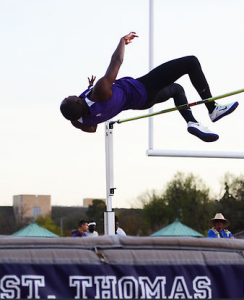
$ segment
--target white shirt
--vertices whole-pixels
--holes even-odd
[[[95,232],[90,232],[88,231],[86,232],[87,236],[91,237],[95,237],[98,236],[98,232],[94,231]]]
[[[119,236],[126,236],[126,235],[125,231],[121,228],[119,227],[116,232]]]

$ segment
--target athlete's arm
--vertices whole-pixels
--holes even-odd
[[[85,132],[93,133],[96,132],[97,126],[97,125],[94,126],[90,125],[86,125],[81,123],[77,121],[71,121],[72,125],[77,128]]]
[[[105,101],[109,100],[112,95],[112,91],[111,88],[118,74],[120,68],[123,62],[125,49],[125,45],[131,43],[134,38],[138,37],[135,32],[131,32],[131,33],[121,38],[119,43],[115,51],[112,56],[110,63],[104,77],[98,80],[98,81],[94,87],[89,97],[91,100],[100,101]]]

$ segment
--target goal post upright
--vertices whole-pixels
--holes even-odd
[[[154,135],[153,133],[154,129],[153,116],[148,116],[148,148],[146,152],[148,156],[152,156],[175,157],[184,157],[217,158],[244,158],[244,152],[238,152],[216,151],[203,151],[181,150],[166,150],[154,149]],[[153,70],[154,64],[154,0],[149,0],[149,71]],[[243,92],[244,90],[240,90],[235,92],[223,95],[224,96],[229,96],[236,93]],[[153,108],[148,109],[148,114],[150,115],[154,114]],[[221,96],[215,98],[223,98]]]
[[[150,72],[153,68],[154,64],[154,0],[149,0],[149,70]],[[153,117],[149,117],[148,124],[148,149],[153,149]],[[149,110],[149,114],[153,113],[153,109],[152,106]]]

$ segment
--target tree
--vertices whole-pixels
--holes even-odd
[[[12,234],[17,231],[18,231],[19,227],[17,226],[16,221],[14,215],[13,207],[9,207],[3,206],[1,207],[0,208],[0,235],[8,235]]]
[[[133,209],[114,209],[115,214],[118,218],[119,223],[119,227],[120,227],[125,231],[127,235],[136,236],[145,235],[145,224],[142,212],[142,209],[137,209],[131,208]]]
[[[187,175],[180,172],[178,172],[172,181],[168,183],[164,196],[168,203],[169,223],[172,223],[175,219],[177,217],[186,225],[202,233],[205,231],[211,214],[214,207],[209,195],[210,191],[203,182],[201,178],[191,173]]]
[[[242,175],[238,176],[238,177],[229,173],[225,173],[223,180],[224,190],[223,196],[220,199],[216,204],[218,211],[222,213],[231,223],[229,228],[233,234],[244,230],[244,221],[243,217],[244,213],[244,176]]]
[[[153,233],[155,231],[159,230],[162,226],[167,225],[168,221],[168,217],[167,204],[166,200],[161,196],[156,195],[154,191],[153,192],[151,196],[150,196],[148,192],[146,196],[147,200],[141,196],[141,198],[143,205],[143,215],[148,226],[149,233]]]
[[[40,216],[36,218],[35,222],[40,226],[60,236],[61,231],[60,228],[61,227],[56,226],[53,220],[48,216]]]
[[[99,234],[104,233],[104,213],[106,210],[106,205],[104,201],[102,200],[100,200],[94,199],[92,203],[93,203],[91,206],[90,204],[86,213],[87,217],[88,217],[88,221],[92,221],[91,220],[96,222],[96,230]]]
[[[215,208],[214,202],[210,200],[209,190],[198,176],[192,174],[186,175],[180,172],[179,172],[174,176],[173,180],[168,183],[164,192],[158,196],[154,192],[149,201],[145,201],[143,208],[144,216],[150,225],[150,229],[154,231],[159,229],[173,222],[177,218],[186,225],[202,233],[208,228],[209,216],[211,216]]]

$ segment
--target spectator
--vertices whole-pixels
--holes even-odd
[[[96,222],[92,221],[88,223],[88,231],[86,232],[87,236],[95,237],[98,236],[98,232],[96,230],[95,232]]]
[[[79,221],[78,225],[78,229],[76,229],[71,231],[72,235],[72,237],[86,237],[87,235],[86,233],[88,229],[88,222],[84,220],[80,220],[82,221]]]
[[[217,213],[214,218],[210,220],[210,224],[212,227],[213,228],[209,230],[207,236],[207,238],[227,238],[234,239],[233,235],[232,234],[229,230],[225,229],[224,228],[228,227],[230,224],[230,222],[226,219],[224,217],[221,213]]]
[[[120,236],[126,236],[126,234],[124,230],[123,229],[119,227],[119,223],[118,218],[119,217],[115,216],[115,234],[119,235]]]

